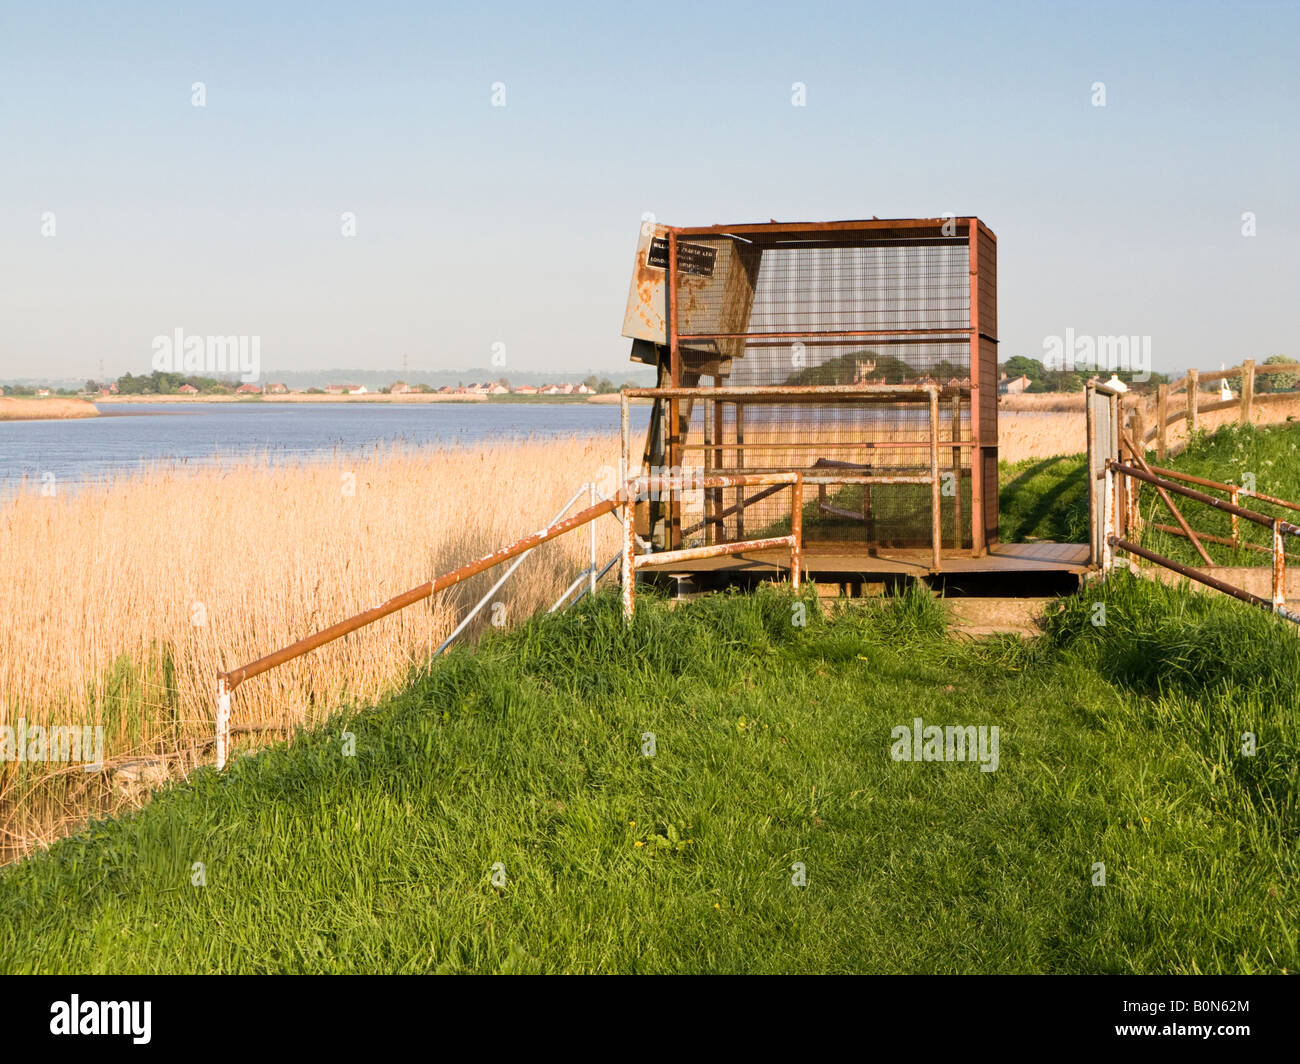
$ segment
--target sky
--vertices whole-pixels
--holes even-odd
[[[1048,336],[1147,335],[1158,371],[1299,353],[1289,322],[1298,298],[1296,190],[1300,190],[1300,3],[868,4],[443,5],[438,3],[29,4],[0,0],[0,378],[80,378],[148,371],[156,335],[257,335],[267,369],[487,367],[495,348],[518,371],[625,370],[629,345],[619,334],[642,217],[676,225],[977,214],[999,237],[1000,355],[1042,357]]]

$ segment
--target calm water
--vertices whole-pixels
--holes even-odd
[[[198,404],[176,404],[105,404],[100,418],[58,421],[0,422],[0,492],[11,491],[24,476],[39,479],[52,472],[62,485],[101,478],[115,471],[136,469],[143,463],[165,460],[209,464],[265,453],[274,461],[362,453],[387,443],[461,445],[489,440],[619,432],[619,404],[558,403],[554,404]],[[633,407],[634,424],[640,433],[648,421],[648,409]]]

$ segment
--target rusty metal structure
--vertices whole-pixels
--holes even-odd
[[[224,768],[231,751],[233,693],[241,684],[378,620],[509,562],[514,563],[436,652],[445,648],[531,551],[552,539],[592,526],[590,563],[551,608],[555,611],[582,585],[593,594],[601,577],[619,563],[623,614],[632,623],[638,578],[699,566],[778,574],[797,592],[804,577],[895,575],[923,582],[945,576],[1028,577],[1039,591],[1052,576],[1109,575],[1123,551],[1299,624],[1286,599],[1285,540],[1300,539],[1300,524],[1240,506],[1243,488],[1147,464],[1144,431],[1126,431],[1122,385],[1086,384],[1090,543],[999,544],[997,537],[996,240],[977,218],[643,228],[623,332],[633,339],[633,358],[658,366],[657,388],[623,390],[621,467],[616,490],[607,499],[593,483],[583,485],[543,529],[249,663],[217,674],[214,721],[217,768]],[[1178,525],[1151,524],[1157,531],[1187,538],[1211,568],[1204,541],[1272,555],[1270,598],[1142,547],[1139,489],[1151,486]],[[1194,531],[1172,499],[1175,495],[1231,516],[1231,537]],[[601,568],[592,524],[609,513],[623,525],[620,550]],[[649,431],[639,457],[631,447],[629,401],[653,402]],[[1239,520],[1270,530],[1270,545],[1252,544],[1240,537]],[[1252,492],[1255,501],[1300,513],[1300,503]],[[1186,484],[1228,494],[1224,501]],[[590,505],[568,515],[584,494]]]
[[[623,333],[632,340],[632,359],[658,367],[657,387],[627,391],[624,399],[651,399],[654,404],[644,448],[626,456],[628,472],[737,477],[798,472],[815,492],[803,514],[803,535],[810,551],[881,557],[893,551],[926,551],[929,569],[940,572],[949,557],[981,558],[998,541],[996,237],[977,217],[939,218],[673,227],[646,223],[638,241]],[[637,531],[651,553],[676,552],[783,532],[784,507],[771,493],[738,487],[686,492],[638,504]]]

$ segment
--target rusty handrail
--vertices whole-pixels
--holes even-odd
[[[1107,467],[1123,474],[1165,489],[1211,506],[1222,511],[1247,519],[1266,527],[1272,527],[1275,523],[1281,526],[1280,530],[1283,534],[1300,535],[1300,526],[1257,512],[1178,484],[1162,480],[1153,474],[1149,474],[1133,466],[1108,458]]]
[[[1244,602],[1269,610],[1295,623],[1300,623],[1300,616],[1285,607],[1214,577],[1209,574],[1173,560],[1113,534],[1108,537],[1110,546],[1122,549]]]
[[[1300,536],[1300,526],[1249,509],[1168,480],[1163,480],[1151,471],[1108,458],[1105,465],[1106,497],[1104,574],[1113,564],[1113,550],[1119,548],[1252,605],[1266,608],[1290,621],[1300,623],[1300,616],[1288,609],[1285,599],[1285,568],[1284,535]],[[1269,528],[1272,534],[1272,597],[1270,601],[1202,571],[1173,560],[1114,534],[1113,514],[1116,473],[1151,484],[1161,492],[1170,491],[1233,515],[1235,538],[1237,518],[1243,518]],[[1238,488],[1226,485],[1236,499]]]
[[[784,540],[790,542],[795,576],[792,582],[797,588],[801,554],[801,477],[799,473],[718,477],[640,477],[630,481],[613,496],[467,564],[247,664],[217,674],[216,755],[218,769],[224,768],[230,749],[231,695],[242,683],[468,579],[591,522],[622,507],[625,530],[632,530],[632,504],[642,493],[668,484],[670,488],[687,489],[757,484],[793,487],[796,508],[792,518],[792,534]],[[626,541],[635,550],[634,535]],[[625,563],[624,580],[630,577]]]
[[[710,545],[704,547],[637,555],[632,504],[624,506],[624,532],[621,575],[623,612],[626,623],[631,623],[635,607],[635,573],[638,568],[659,562],[669,563],[742,553],[746,551],[786,546],[790,549],[791,587],[798,591],[802,566],[802,496],[803,476],[802,472],[782,472],[765,474],[707,475],[686,472],[676,475],[644,475],[629,481],[626,489],[629,499],[638,500],[646,490],[676,492],[714,488],[758,486],[791,488],[791,530],[788,536]]]
[[[1239,485],[1234,485],[1188,474],[1149,464],[1148,468],[1154,473],[1166,478],[1178,480],[1221,491],[1231,494],[1240,494],[1244,489]],[[1248,497],[1259,499],[1260,501],[1290,509],[1300,511],[1300,504],[1253,490],[1246,492]]]
[[[564,520],[521,539],[510,545],[451,571],[372,608],[331,626],[244,666],[219,674],[232,692],[241,683],[266,671],[457,584],[499,564],[583,525],[617,508],[626,493],[620,492],[616,497],[587,508]]]
[[[542,529],[507,546],[396,596],[379,605],[348,618],[243,666],[217,674],[216,765],[219,770],[224,768],[229,755],[230,739],[231,698],[235,689],[243,682],[444,590],[590,522],[622,506],[630,510],[625,489],[610,499],[584,509],[571,517]]]

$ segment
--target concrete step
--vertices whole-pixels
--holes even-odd
[[[1051,597],[1004,598],[970,596],[946,599],[945,604],[949,610],[953,634],[959,637],[975,639],[1000,634],[1016,634],[1029,639],[1040,635],[1042,630],[1038,618],[1058,600]]]

